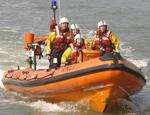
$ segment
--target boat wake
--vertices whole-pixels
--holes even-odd
[[[40,110],[44,112],[55,112],[53,111],[57,112],[55,111],[60,112],[78,112],[78,104],[77,103],[73,103],[63,102],[55,104],[44,102],[46,101],[40,101],[40,100],[36,102],[29,103],[28,106],[32,107],[32,108]]]
[[[66,102],[56,103],[48,103],[44,101],[40,100],[36,101],[37,102],[22,101],[21,99],[25,98],[24,99],[27,97],[19,97],[19,95],[17,94],[13,94],[8,93],[8,94],[6,92],[6,95],[4,91],[3,94],[1,91],[0,93],[0,99],[1,99],[0,103],[1,103],[5,105],[10,105],[10,107],[14,106],[23,107],[21,108],[27,107],[31,109],[32,110],[40,112],[79,112],[79,108],[78,110],[79,107],[77,103],[70,103]],[[9,96],[7,95],[9,94]],[[8,107],[9,109],[9,106]]]
[[[131,96],[129,100],[123,100],[121,104],[122,108],[131,111],[129,112],[139,113],[139,112],[141,113],[147,111],[149,111],[150,105],[150,100],[149,102],[150,96],[149,97],[150,92],[149,88],[150,86],[150,82],[149,77],[150,79],[150,74],[148,74],[149,69],[148,69],[150,65],[149,65],[150,60],[149,58],[139,59],[135,58],[137,59],[132,58],[135,57],[131,54],[134,52],[134,49],[126,44],[127,43],[123,43],[121,46],[121,51],[122,51],[121,53],[130,61],[142,70],[145,75],[145,77],[147,81],[146,86],[144,86],[143,90],[137,94],[136,94],[132,96]]]
[[[136,65],[136,66],[140,68],[144,68],[148,66],[149,59],[140,59],[142,60],[138,59],[129,59],[129,61],[130,61]]]

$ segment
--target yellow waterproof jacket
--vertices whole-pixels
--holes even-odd
[[[119,54],[120,48],[120,43],[119,39],[115,34],[114,32],[110,32],[109,37],[109,38],[111,41],[114,47],[114,52],[118,52]]]
[[[48,37],[46,41],[45,42],[45,51],[48,56],[51,52],[52,46],[52,44],[56,37],[56,32],[51,32]]]

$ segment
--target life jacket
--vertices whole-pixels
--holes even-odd
[[[113,51],[113,46],[111,41],[109,37],[111,32],[112,31],[105,31],[107,32],[103,33],[101,38],[100,39],[99,43],[100,49],[101,49],[105,52],[103,53],[109,53]]]
[[[93,49],[99,49],[99,45],[101,40],[101,36],[102,36],[100,32],[97,30],[95,32],[94,38],[94,42],[93,46],[94,44]]]
[[[62,51],[62,50],[66,49],[68,45],[71,41],[70,37],[70,33],[69,29],[65,31],[61,31],[60,29],[60,39],[59,37],[55,39],[54,43],[53,44],[54,47],[52,47],[56,50]]]

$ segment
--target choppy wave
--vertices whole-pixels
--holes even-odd
[[[0,92],[0,103],[6,104],[6,105],[8,104],[12,106],[14,105],[17,106],[21,106],[28,107],[34,110],[37,110],[41,112],[78,112],[79,110],[79,105],[76,103],[63,102],[59,103],[50,103],[40,100],[39,100],[35,102],[23,101],[21,100],[25,97],[20,97],[20,95],[16,93],[12,94],[14,93],[11,94],[11,93],[6,94],[8,93],[5,94],[5,92]]]
[[[125,42],[122,42],[120,45],[121,52],[121,56],[122,54],[123,56],[129,58],[127,57],[132,57],[132,52],[134,52],[136,50],[133,48]]]
[[[18,28],[16,27],[17,28],[4,27],[2,28],[0,28],[0,32],[9,32],[18,33],[18,30],[20,30],[19,26]],[[3,21],[4,21],[4,20],[3,19]]]
[[[131,109],[132,112],[139,112],[141,113],[145,111],[149,111],[150,103],[149,98],[150,100],[149,92],[150,94],[149,90],[150,82],[149,80],[150,76],[146,74],[146,70],[148,69],[150,59],[149,58],[139,59],[135,58],[137,59],[134,59],[134,56],[131,54],[136,50],[130,46],[126,45],[126,43],[122,43],[121,46],[122,54],[130,61],[138,67],[142,69],[144,71],[145,77],[147,80],[146,86],[144,87],[142,91],[137,94],[134,95],[130,97],[130,99],[131,101],[124,100],[123,102],[123,106],[128,106],[127,110],[128,109]]]

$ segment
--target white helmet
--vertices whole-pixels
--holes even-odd
[[[75,29],[79,29],[78,25],[76,24],[72,24],[70,28],[73,30]]]
[[[59,24],[65,23],[69,23],[68,19],[66,17],[62,17],[59,22]]]
[[[80,39],[84,37],[80,34],[77,34],[75,37],[75,39]]]
[[[107,26],[107,24],[105,20],[100,21],[98,23],[98,27],[103,26]]]

